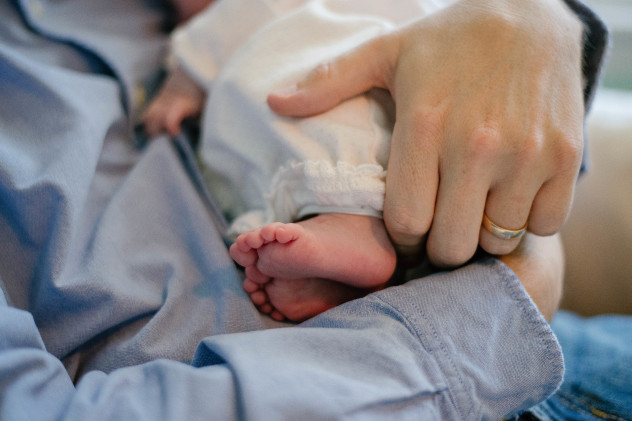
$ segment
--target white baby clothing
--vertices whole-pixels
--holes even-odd
[[[172,43],[175,60],[206,89],[208,94],[202,122],[202,131],[199,156],[208,187],[231,221],[230,236],[276,221],[291,222],[312,214],[334,212],[381,216],[390,143],[394,121],[394,107],[388,92],[374,90],[346,101],[329,111],[309,118],[280,117],[270,110],[266,101],[267,95],[275,89],[292,85],[304,77],[318,65],[333,59],[370,39],[444,7],[448,1],[398,0],[395,7],[391,0],[220,0],[175,32]]]

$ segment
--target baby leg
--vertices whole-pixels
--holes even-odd
[[[382,220],[372,217],[344,214],[323,214],[297,223],[287,224],[275,223],[242,234],[231,247],[230,252],[235,261],[246,268],[244,288],[250,295],[253,303],[276,319],[286,318],[297,321],[306,319],[337,305],[381,288],[390,280],[395,268],[396,254],[387,234]]]

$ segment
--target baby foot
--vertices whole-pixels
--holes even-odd
[[[258,250],[265,245],[275,241],[281,244],[286,244],[299,238],[304,231],[301,225],[292,223],[288,224],[278,223],[274,223],[246,232],[240,235],[230,249],[231,257],[239,264],[245,268],[251,267],[257,263],[258,257]]]
[[[299,322],[306,320],[332,308],[351,300],[362,297],[383,287],[379,286],[374,288],[357,288],[342,283],[319,278],[299,279],[289,279],[271,278],[268,283],[258,284],[247,277],[243,285],[244,290],[249,293],[251,300],[261,312],[267,314],[272,318],[279,321],[288,320]]]
[[[258,252],[263,246],[275,241],[281,244],[286,244],[300,237],[303,232],[303,228],[297,224],[274,223],[263,227],[249,231],[239,236],[230,249],[231,257],[239,264],[245,268],[245,278],[243,282],[243,288],[249,295],[252,301],[262,313],[269,314],[273,319],[281,321],[287,318],[275,308],[269,301],[265,286],[272,278],[260,272],[256,265],[258,262],[259,256]]]
[[[286,224],[275,223],[242,234],[231,247],[230,252],[235,261],[245,267],[246,277],[243,286],[254,304],[263,312],[278,320],[286,318],[297,321],[306,319],[342,303],[359,297],[384,286],[394,272],[396,258],[382,221],[371,217],[342,214],[325,214],[297,223]]]

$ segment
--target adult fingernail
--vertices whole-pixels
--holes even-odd
[[[298,92],[298,87],[296,84],[289,86],[275,90],[271,94],[275,96],[285,98],[290,97],[294,95]]]

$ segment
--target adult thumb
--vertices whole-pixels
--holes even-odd
[[[345,100],[365,92],[373,88],[389,88],[398,55],[397,50],[396,37],[392,34],[386,34],[367,41],[349,52],[330,61],[319,65],[302,80],[294,85],[276,90],[268,95],[267,102],[271,109],[280,115],[287,116],[304,117],[317,114],[328,110]]]

